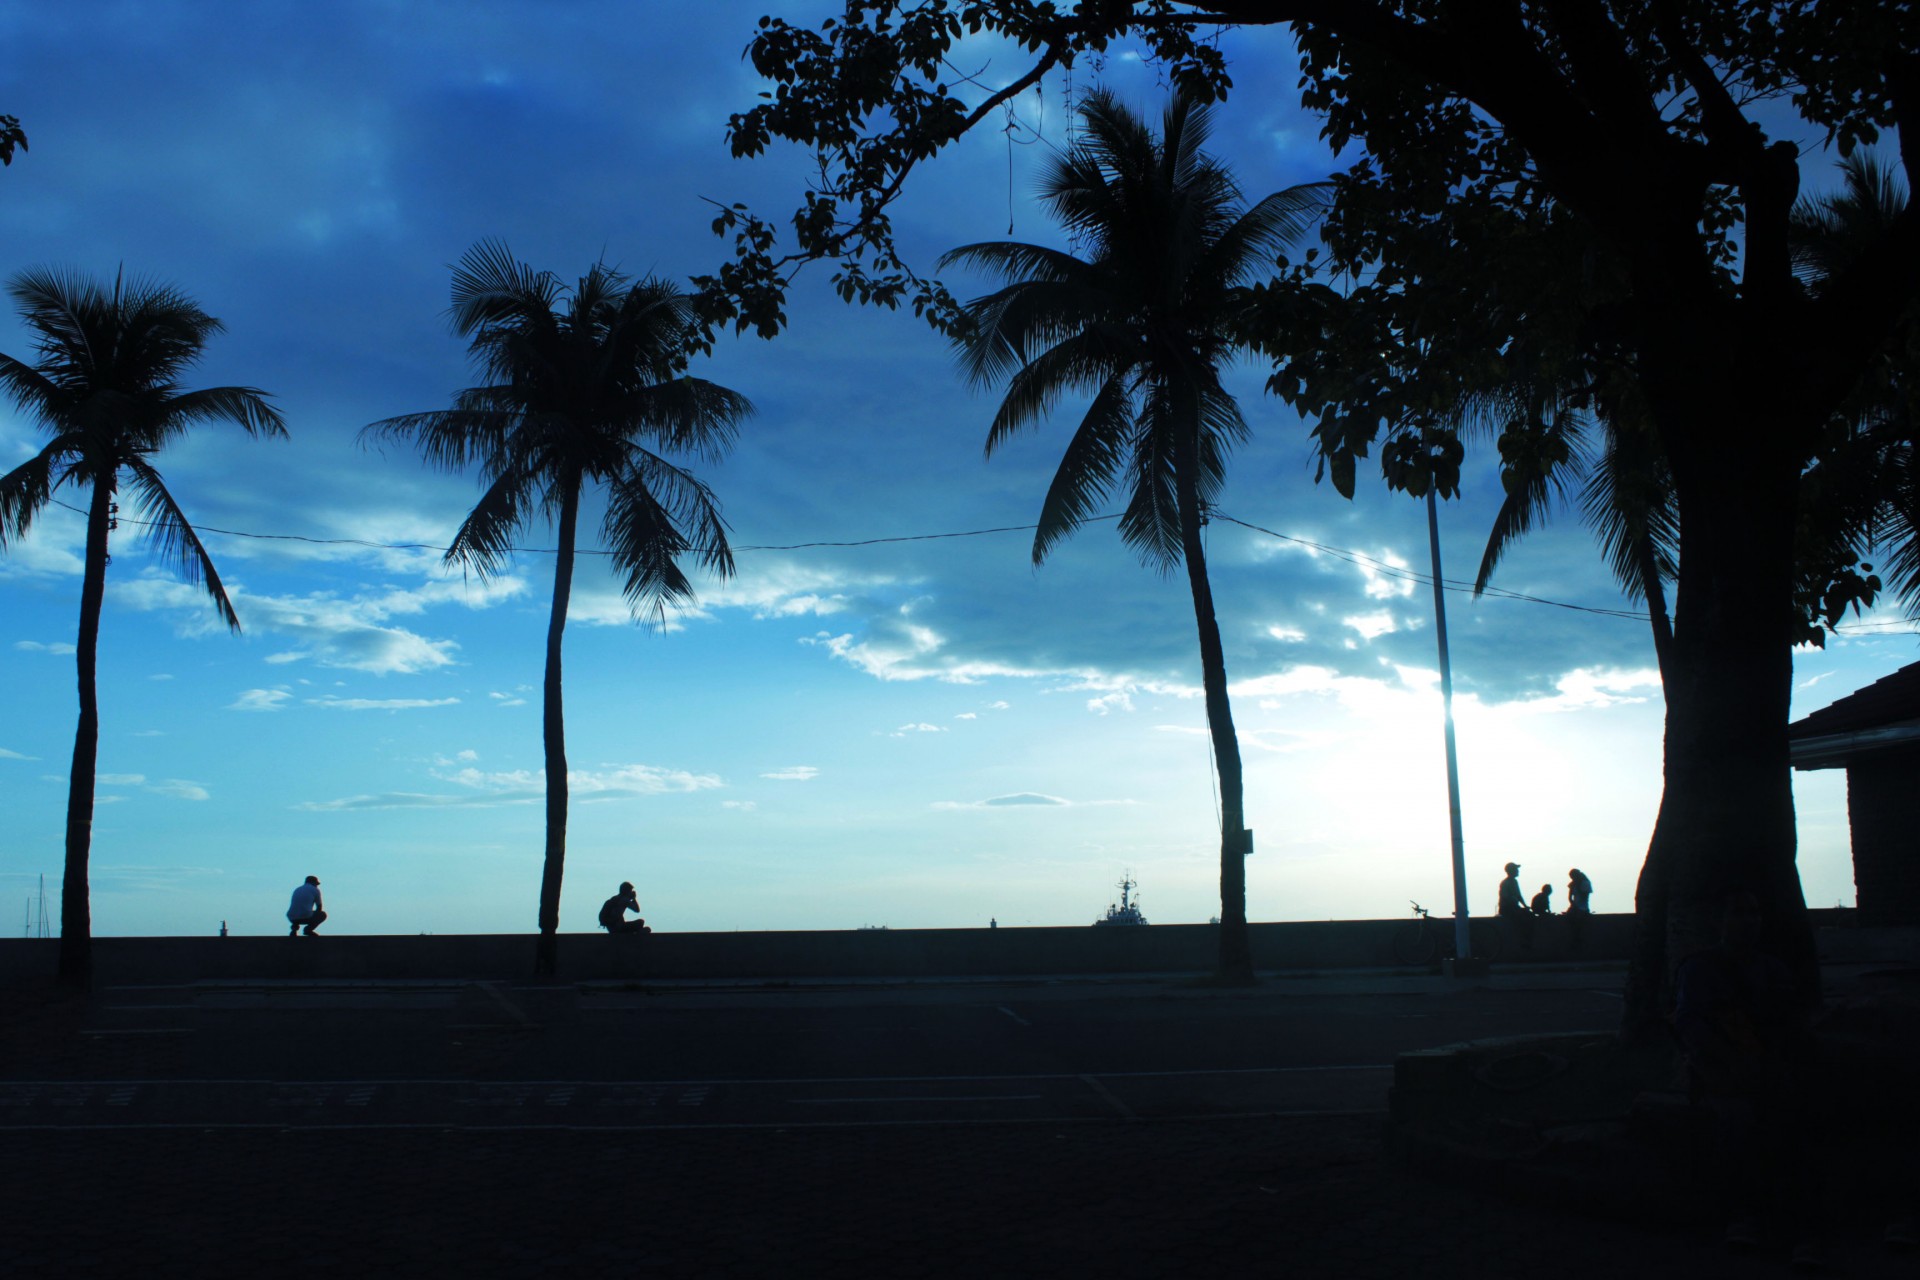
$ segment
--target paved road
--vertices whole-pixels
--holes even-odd
[[[1548,1266],[1557,1277],[1786,1275],[1783,1258],[1727,1263],[1713,1233],[1604,1221],[1556,1203],[1522,1204],[1396,1169],[1379,1149],[1387,1065],[1399,1050],[1491,1035],[1608,1027],[1617,1015],[1617,973],[1533,973],[1472,988],[1403,977],[1271,981],[1246,992],[1138,982],[751,990],[685,986],[639,990],[412,984],[315,987],[222,984],[109,990],[75,1005],[0,992],[0,1277],[306,1273],[497,1277],[663,1274],[698,1276],[1501,1276]],[[1853,1276],[1908,1275],[1907,1267],[1857,1239],[1840,1254]]]
[[[0,1083],[0,1127],[262,1126],[649,1127],[1009,1122],[1383,1112],[1393,1056],[1404,1050],[1493,1034],[1606,1028],[1618,1013],[1615,975],[1576,972],[1537,976],[1530,985],[1462,987],[1435,979],[1294,980],[1234,991],[1166,983],[1033,983],[779,989],[684,986],[641,989],[493,984],[196,985],[108,989],[77,1014],[77,1024],[8,1059]]]

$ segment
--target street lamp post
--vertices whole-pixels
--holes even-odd
[[[1465,870],[1461,807],[1452,701],[1452,685],[1437,512],[1436,485],[1430,481],[1426,495],[1441,689],[1443,698],[1445,754],[1447,775],[1454,896],[1454,920],[1455,956],[1464,959],[1471,955],[1470,931]]]

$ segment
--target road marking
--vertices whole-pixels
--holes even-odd
[[[789,1099],[791,1103],[798,1105],[857,1104],[876,1103],[925,1103],[1027,1101],[1042,1099],[1043,1095],[1037,1094],[1009,1095],[998,1094],[973,1096],[953,1095],[845,1097],[847,1098],[811,1098]]]
[[[1113,1072],[861,1077],[747,1077],[645,1080],[615,1079],[531,1079],[506,1081],[469,1078],[390,1077],[295,1081],[265,1078],[162,1077],[109,1079],[84,1083],[126,1085],[272,1086],[278,1088],[301,1086],[454,1086],[533,1089],[567,1086],[612,1086],[666,1088],[738,1086],[987,1082],[1000,1081],[1080,1081],[1088,1073],[1105,1080],[1146,1078],[1179,1079],[1198,1077],[1345,1072],[1392,1072],[1392,1063]],[[31,1086],[73,1086],[76,1082],[65,1080],[0,1080],[9,1089]]]
[[[1115,1109],[1124,1119],[1133,1120],[1138,1118],[1136,1114],[1110,1090],[1092,1074],[1083,1074],[1080,1078],[1100,1097]]]
[[[1032,1024],[1026,1019],[1022,1017],[1006,1006],[996,1006],[997,1010],[1005,1015],[1020,1025],[1030,1027]]]
[[[98,1124],[0,1124],[0,1133],[180,1131],[362,1132],[407,1131],[443,1133],[488,1134],[502,1132],[573,1132],[593,1134],[621,1132],[782,1130],[1033,1125],[1081,1126],[1114,1122],[1110,1118],[1063,1116],[1011,1116],[990,1118],[829,1120],[807,1121],[698,1122],[609,1125],[566,1123],[459,1124],[446,1122],[370,1122],[327,1124],[295,1124],[283,1122],[137,1122]],[[1366,1109],[1314,1110],[1274,1109],[1239,1112],[1208,1112],[1156,1115],[1139,1123],[1219,1122],[1271,1118],[1371,1118],[1386,1114],[1385,1107]]]

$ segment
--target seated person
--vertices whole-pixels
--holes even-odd
[[[630,910],[637,914],[639,910],[635,888],[631,882],[622,882],[618,892],[604,903],[599,912],[598,923],[610,933],[651,933],[643,919],[625,920],[625,913]]]
[[[1540,891],[1531,899],[1530,910],[1536,916],[1549,916],[1553,914],[1551,905],[1552,887],[1549,883],[1542,886]]]

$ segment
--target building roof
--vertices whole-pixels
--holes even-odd
[[[1792,723],[1788,729],[1794,767],[1803,769],[1842,766],[1848,757],[1920,741],[1920,663],[1911,664]]]

